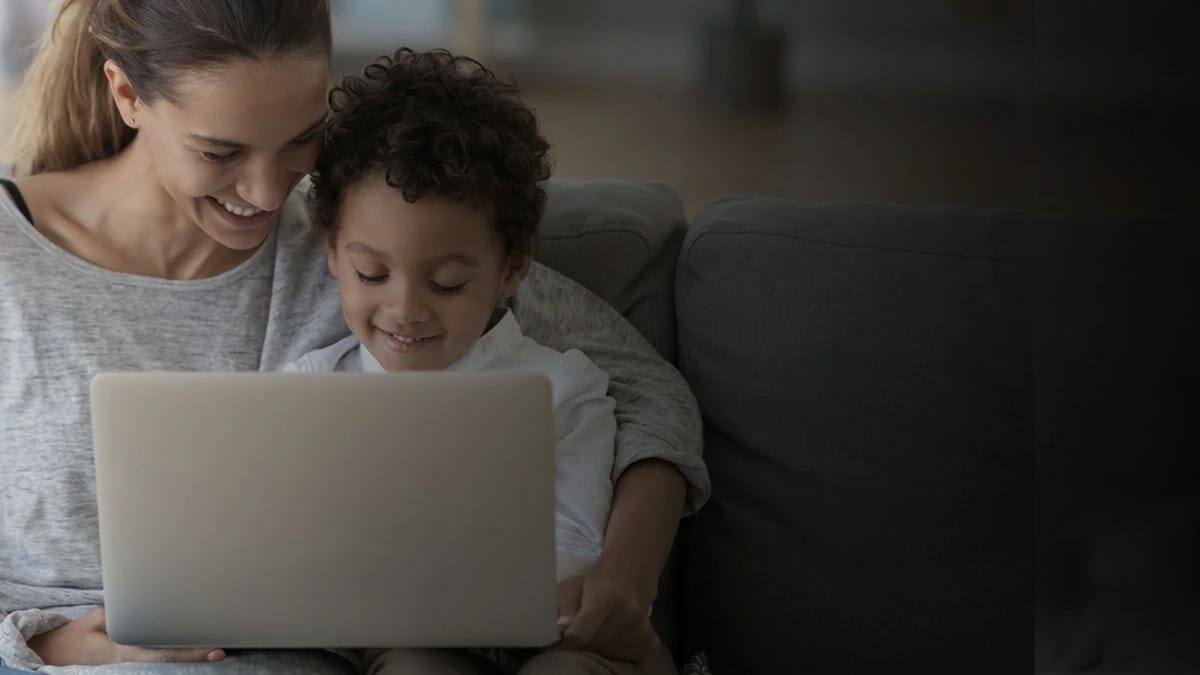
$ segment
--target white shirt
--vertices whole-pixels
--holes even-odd
[[[582,573],[588,569],[601,552],[612,499],[611,473],[614,459],[616,430],[615,403],[607,394],[609,376],[577,349],[559,352],[524,336],[513,314],[506,311],[502,319],[478,341],[468,353],[445,370],[534,373],[544,375],[551,383],[556,456],[556,525],[557,575],[559,580]],[[284,372],[312,373],[335,372],[385,373],[381,365],[352,335],[326,347],[311,351],[284,367]]]

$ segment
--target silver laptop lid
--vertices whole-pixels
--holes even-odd
[[[455,646],[541,646],[556,641],[553,436],[549,383],[538,375],[431,373],[381,375],[134,373],[98,375],[92,382],[92,407],[101,548],[108,631],[117,642],[157,646],[272,647]]]

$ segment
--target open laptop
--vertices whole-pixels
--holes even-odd
[[[96,375],[91,386],[100,538],[108,633],[118,642],[146,646],[205,646],[233,648],[412,646],[544,646],[557,640],[555,589],[553,436],[549,382],[537,375],[436,373],[390,374],[124,373]]]

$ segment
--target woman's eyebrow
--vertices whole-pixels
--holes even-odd
[[[187,132],[186,137],[194,141],[200,142],[215,146],[219,146],[234,149],[244,148],[244,144],[234,141],[216,138],[192,132]],[[324,116],[292,139],[289,143],[293,143],[306,137],[311,135],[320,129],[326,122]]]

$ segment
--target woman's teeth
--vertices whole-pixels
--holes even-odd
[[[265,210],[252,207],[244,207],[231,204],[216,198],[214,198],[222,207],[229,212],[240,217],[252,217],[264,211]]]

